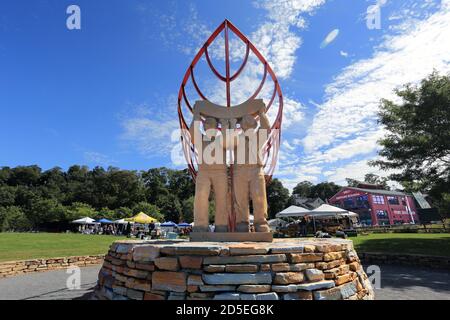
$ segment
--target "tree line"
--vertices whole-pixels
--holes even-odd
[[[141,211],[161,221],[192,222],[195,186],[188,170],[176,170],[165,168],[155,168],[145,171],[123,170],[112,167],[107,168],[97,167],[91,169],[86,166],[74,165],[65,171],[58,167],[43,171],[37,164],[32,166],[0,167],[0,231],[17,230],[64,230],[70,227],[70,221],[87,216],[97,219],[104,218],[114,220],[128,218]],[[289,198],[289,192],[277,178],[267,185],[270,213],[271,217],[284,208]],[[214,220],[214,202],[210,200],[210,219]]]
[[[97,167],[91,169],[86,166],[74,165],[65,171],[58,167],[43,171],[37,164],[32,166],[0,167],[0,231],[17,230],[51,230],[60,231],[70,228],[70,222],[76,219],[88,216],[95,219],[106,218],[112,220],[128,218],[139,212],[144,212],[160,221],[193,222],[193,213],[195,185],[188,170],[175,170],[162,167],[150,169],[146,171],[124,170],[112,167],[107,168]],[[275,178],[267,185],[268,215],[270,219],[294,202],[293,197],[279,179]],[[324,182],[316,185],[307,182],[302,182],[292,191],[304,197],[328,199],[341,188],[333,183]],[[210,221],[214,220],[214,202],[212,193],[210,201]],[[307,184],[310,189],[301,188]]]

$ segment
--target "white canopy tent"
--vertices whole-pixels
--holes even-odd
[[[291,206],[275,215],[278,218],[287,218],[304,217],[306,216],[312,218],[314,227],[314,230],[316,230],[316,219],[327,218],[331,218],[348,217],[354,221],[360,216],[354,212],[350,212],[344,209],[333,206],[326,204],[324,204],[313,210],[309,210],[301,207],[295,206]]]
[[[349,213],[348,212],[348,211],[344,209],[333,206],[327,204],[323,204],[317,208],[313,210],[312,209],[312,214],[317,217],[318,216],[338,216]]]
[[[309,215],[313,212],[309,210],[301,207],[295,206],[293,205],[282,211],[276,214],[276,218],[296,217],[300,217],[304,216]]]
[[[130,222],[125,220],[126,219],[118,219],[120,220],[113,221],[113,223],[123,225],[127,225],[129,223],[134,224],[134,222]]]
[[[83,218],[72,221],[72,223],[77,224],[87,225],[90,224],[90,225],[97,224],[95,221],[96,220],[89,217],[85,217]]]

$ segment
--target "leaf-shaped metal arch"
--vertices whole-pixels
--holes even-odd
[[[276,98],[278,98],[278,111],[275,119],[271,127],[272,129],[264,149],[264,159],[266,178],[269,182],[276,166],[280,144],[283,107],[283,95],[277,78],[273,70],[264,57],[245,35],[228,20],[225,20],[211,35],[195,56],[192,62],[185,73],[178,95],[178,112],[183,150],[191,175],[195,179],[197,172],[197,156],[196,151],[191,141],[188,125],[183,114],[183,102],[191,113],[192,111],[192,104],[189,100],[186,94],[185,87],[190,79],[199,97],[203,100],[209,100],[199,87],[194,74],[195,68],[200,59],[204,56],[213,74],[219,79],[225,83],[226,97],[227,103],[226,107],[231,107],[231,82],[237,79],[247,64],[250,52],[252,52],[264,66],[264,73],[261,82],[255,91],[248,100],[256,98],[263,88],[267,78],[267,74],[269,74],[274,84],[273,92],[270,100],[266,105],[268,111],[272,106]],[[234,33],[246,46],[246,52],[241,65],[232,76],[230,72],[229,31]],[[225,48],[225,75],[221,75],[214,66],[209,55],[208,48],[222,32],[224,32]]]

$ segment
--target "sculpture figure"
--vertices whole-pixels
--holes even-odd
[[[214,191],[215,207],[215,232],[227,232],[228,214],[227,206],[228,184],[228,178],[226,160],[226,155],[224,151],[225,146],[224,142],[223,135],[218,132],[216,119],[209,117],[204,120],[204,127],[205,135],[200,130],[201,118],[200,113],[196,112],[190,127],[190,131],[193,143],[201,155],[201,161],[198,166],[198,171],[195,189],[194,212],[194,232],[207,232],[209,224],[209,197],[212,189]]]
[[[260,124],[259,129],[256,119],[251,115],[244,116],[240,122],[242,132],[239,134],[235,148],[234,157],[233,184],[237,225],[236,232],[249,232],[249,209],[250,199],[252,202],[254,217],[254,226],[256,232],[269,232],[270,230],[266,220],[267,214],[267,201],[265,177],[263,167],[263,149],[267,141],[270,129],[270,123],[263,109],[259,111]]]

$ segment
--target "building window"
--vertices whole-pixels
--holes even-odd
[[[376,212],[378,220],[379,219],[388,219],[388,214],[386,210],[377,210]]]
[[[372,195],[374,205],[375,204],[385,204],[384,200],[384,196],[376,195]]]
[[[364,212],[359,213],[359,217],[361,225],[366,226],[371,226],[372,224],[372,218],[370,212],[366,211],[362,211]]]
[[[344,200],[344,208],[354,208],[355,206],[355,204],[353,198],[348,198]]]
[[[393,196],[389,196],[387,197],[389,204],[394,205],[398,205],[400,204],[398,198]]]
[[[362,195],[364,196],[358,196],[356,199],[357,207],[360,208],[369,208],[368,196],[366,195]]]

